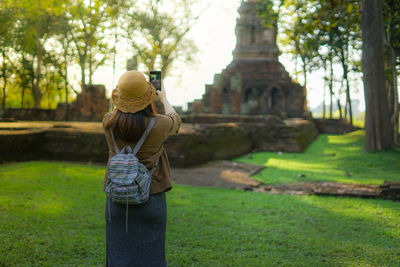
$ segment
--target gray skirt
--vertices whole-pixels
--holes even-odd
[[[116,266],[120,267],[124,266],[145,267],[151,266],[158,267],[166,267],[165,250],[165,242],[166,220],[167,215],[165,193],[152,194],[148,201],[140,205],[128,205],[128,224],[126,224],[126,205],[115,204],[110,201],[106,201],[106,210],[105,214],[106,222],[106,264],[110,267]],[[127,226],[128,232],[125,231]]]

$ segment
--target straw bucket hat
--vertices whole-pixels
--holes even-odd
[[[144,75],[140,71],[132,70],[125,73],[120,77],[118,81],[117,88],[113,90],[112,94],[112,98],[115,108],[125,113],[135,113],[145,108],[155,100],[156,96],[156,89],[151,83],[147,81]]]

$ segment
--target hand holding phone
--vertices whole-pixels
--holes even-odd
[[[161,86],[162,80],[161,71],[150,71],[149,79],[150,83],[152,83],[153,84],[157,91],[161,91]]]

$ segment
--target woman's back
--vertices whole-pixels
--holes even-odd
[[[150,170],[159,157],[160,158],[158,166],[153,175],[150,194],[152,194],[171,189],[171,178],[169,161],[163,145],[163,142],[170,136],[178,132],[181,122],[181,118],[176,112],[168,115],[156,115],[156,121],[146,140],[141,147],[137,154],[138,159]],[[109,159],[115,155],[115,151],[111,136],[109,129],[106,129],[106,126],[113,117],[116,110],[105,115],[103,119],[103,126],[104,128],[109,150]],[[133,149],[137,142],[128,142],[116,137],[116,142],[118,147],[121,148],[129,144]],[[150,120],[150,117],[145,117],[145,126],[147,126]]]

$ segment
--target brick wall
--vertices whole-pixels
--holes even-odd
[[[230,159],[254,151],[269,151],[302,152],[311,144],[318,134],[314,124],[310,121],[300,120],[287,123],[274,116],[264,117],[256,117],[251,120],[233,122],[233,116],[217,116],[213,123],[183,124],[178,134],[171,137],[164,143],[172,166],[177,167],[186,167],[200,164],[211,160],[222,159]],[[23,123],[20,123],[20,128],[9,126],[14,123],[9,123],[4,128],[0,122],[0,162],[11,161],[40,160],[92,161],[105,164],[108,156],[108,150],[106,140],[103,133],[101,123],[89,123],[90,130],[83,130],[78,127],[84,123],[63,122],[62,125],[56,124],[52,127],[47,125],[45,129],[39,122],[35,129],[24,128]]]
[[[2,118],[12,118],[16,120],[29,121],[100,121],[109,108],[108,101],[105,95],[105,87],[102,85],[90,85],[84,87],[81,93],[77,97],[76,101],[70,104],[60,103],[56,109],[28,109],[8,108],[3,111]]]

